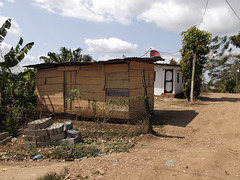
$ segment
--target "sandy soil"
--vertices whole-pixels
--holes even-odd
[[[128,153],[112,154],[101,157],[84,159],[71,162],[50,162],[46,161],[36,162],[0,162],[0,170],[8,169],[0,172],[0,179],[34,179],[51,171],[59,172],[65,167],[69,168],[70,172],[69,179],[120,179],[124,180],[128,179],[141,180],[159,179],[163,180],[180,179],[240,179],[240,130],[240,94],[203,94],[201,98],[195,105],[191,106],[184,100],[174,99],[156,99],[155,104],[155,112],[154,119],[167,124],[164,128],[154,128],[158,135],[142,135],[136,146]]]

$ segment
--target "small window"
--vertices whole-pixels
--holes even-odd
[[[179,83],[179,79],[180,77],[179,73],[177,73],[177,83]]]

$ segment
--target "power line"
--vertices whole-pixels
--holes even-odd
[[[240,18],[236,12],[228,1],[229,0],[225,0],[229,6],[232,10],[239,20],[240,22]]]
[[[206,2],[206,3],[204,11],[202,17],[198,26],[198,28],[201,24],[205,15],[208,5],[208,0]]]

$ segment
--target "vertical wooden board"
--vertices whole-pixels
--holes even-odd
[[[102,77],[101,75],[102,79],[102,82],[101,80],[103,93],[102,101],[104,101],[105,103],[106,97],[106,64],[102,64]]]
[[[106,72],[128,72],[128,64],[126,63],[122,64],[106,64]]]

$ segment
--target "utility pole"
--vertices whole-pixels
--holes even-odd
[[[193,56],[193,60],[192,71],[191,86],[190,99],[191,104],[194,104],[194,91],[195,77],[196,62],[196,55],[194,52]]]

